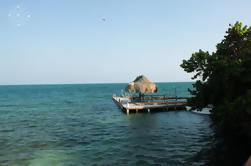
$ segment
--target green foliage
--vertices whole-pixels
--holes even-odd
[[[247,124],[250,124],[251,120],[251,27],[243,26],[240,22],[236,22],[234,25],[230,25],[229,29],[227,30],[223,40],[216,45],[216,52],[211,53],[200,50],[192,55],[189,60],[183,60],[183,62],[180,66],[188,73],[194,73],[193,79],[197,79],[197,81],[193,84],[194,90],[189,90],[193,97],[188,100],[188,105],[192,107],[192,109],[201,109],[209,105],[213,107],[211,115],[214,124],[224,132],[230,132],[238,134],[240,132],[251,133],[250,128],[247,132]]]

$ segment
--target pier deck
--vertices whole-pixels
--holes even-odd
[[[113,96],[113,98],[112,98],[116,104],[120,107],[122,111],[127,113],[128,114],[132,112],[142,112],[159,111],[178,110],[186,109],[185,108],[186,98],[174,97],[153,97],[152,100],[148,98],[148,100],[138,101],[132,101],[130,98],[126,97],[119,97]]]

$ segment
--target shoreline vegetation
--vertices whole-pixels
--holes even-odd
[[[251,154],[251,79],[250,75],[251,71],[251,27],[243,26],[241,22],[237,22],[233,25],[230,25],[223,40],[216,45],[216,52],[208,53],[210,52],[200,50],[192,54],[189,60],[183,60],[183,62],[180,66],[188,73],[194,73],[192,79],[197,81],[193,84],[194,90],[188,89],[190,93],[193,97],[189,99],[187,104],[193,109],[201,110],[208,105],[212,105],[211,117],[215,131],[215,137],[216,141],[215,145],[210,152],[211,157],[209,165],[236,165],[243,165],[248,159]]]

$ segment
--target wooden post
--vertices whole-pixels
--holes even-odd
[[[122,88],[121,91],[121,97],[124,97],[123,90]]]
[[[150,112],[150,109],[148,109],[148,112]]]
[[[138,109],[136,109],[136,113],[138,113]]]
[[[129,116],[129,109],[127,109],[126,112]]]

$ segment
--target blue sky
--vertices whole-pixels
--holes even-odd
[[[179,67],[183,59],[188,59],[192,53],[201,49],[211,51],[215,51],[215,45],[222,40],[229,23],[233,24],[238,20],[251,27],[251,0],[245,0],[232,1],[228,0],[217,1],[185,0],[105,0],[43,0],[39,1],[29,0],[0,1],[0,84],[47,84],[70,83],[96,83],[127,82],[131,81],[140,74],[146,75],[152,82],[162,82],[191,81],[190,76]]]

